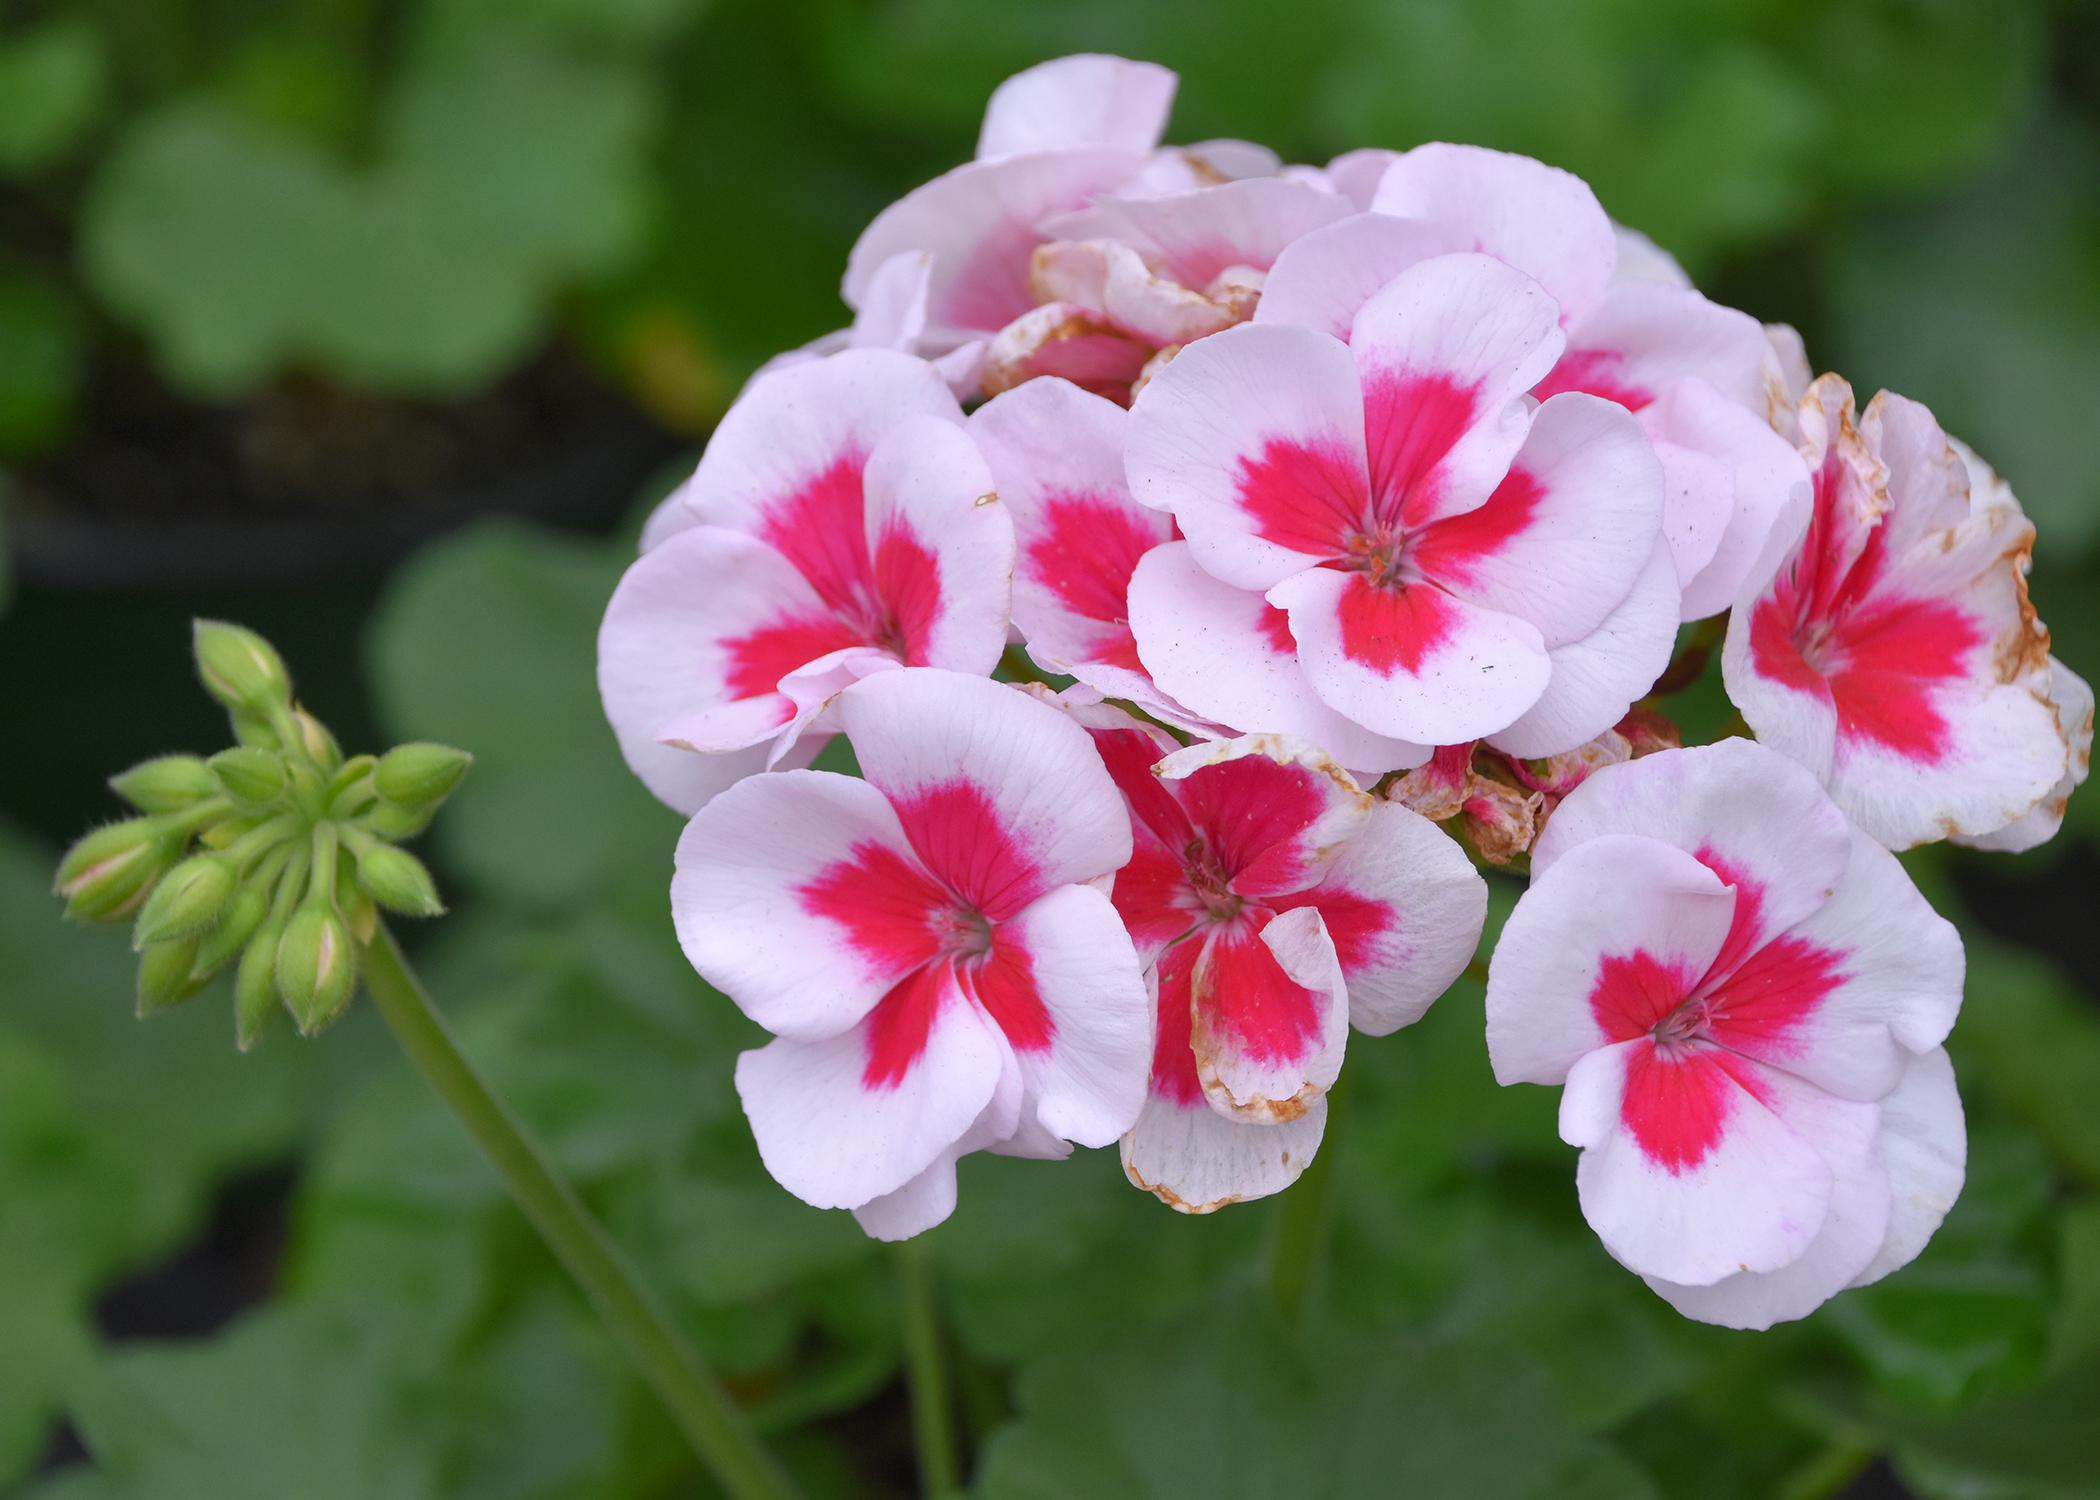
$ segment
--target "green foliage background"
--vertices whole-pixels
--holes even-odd
[[[1923,398],[2009,476],[2043,532],[2034,592],[2067,660],[2100,669],[2100,443],[2100,27],[2090,4],[1943,0],[1350,0],[1162,6],[910,0],[295,0],[264,12],[223,0],[82,0],[0,13],[0,452],[30,465],[70,440],[98,359],[136,357],[199,402],[237,402],[294,372],[370,392],[464,399],[553,341],[580,344],[658,420],[698,433],[759,358],[833,325],[844,247],[880,204],[967,152],[987,89],[1013,68],[1072,49],[1120,50],[1182,69],[1176,138],[1252,135],[1306,160],[1358,144],[1460,138],[1532,152],[1588,175],[1615,216],[1662,239],[1717,296],[1804,328],[1816,363]],[[1548,1090],[1496,1090],[1485,1066],[1479,987],[1463,981],[1412,1031],[1352,1043],[1331,1240],[1305,1328],[1277,1323],[1263,1282],[1274,1203],[1186,1221],[1125,1186],[1110,1152],[1056,1166],[972,1158],[958,1215],[931,1238],[980,1496],[1813,1496],[1912,1493],[1949,1500],[2051,1500],[2100,1494],[2100,986],[2088,961],[2100,796],[2086,793],[2060,843],[2017,864],[1934,849],[1909,863],[1970,941],[1969,1000],[1952,1046],[1972,1127],[1969,1189],[1926,1255],[1899,1276],[1762,1338],[1685,1324],[1610,1261],[1581,1222]],[[411,1078],[363,1007],[320,1047],[287,1038],[237,1059],[222,995],[140,1027],[120,939],[62,927],[46,892],[54,850],[0,824],[0,1494],[48,1500],[576,1500],[693,1494],[702,1481],[455,1128]],[[818,1495],[906,1494],[913,1486],[889,1255],[763,1177],[728,1080],[753,1031],[681,961],[664,897],[675,823],[626,776],[598,715],[590,672],[597,614],[632,545],[493,522],[426,548],[390,578],[364,643],[363,680],[384,733],[465,744],[480,763],[436,830],[435,857],[457,909],[417,952],[473,1054],[533,1121]],[[109,1343],[96,1314],[109,1289],[192,1240],[230,1177],[291,1163],[290,1227],[264,1303],[203,1338]],[[93,1462],[47,1470],[61,1421]]]

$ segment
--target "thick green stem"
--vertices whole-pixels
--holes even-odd
[[[612,1334],[667,1408],[703,1463],[732,1500],[793,1500],[796,1490],[757,1439],[744,1416],[671,1321],[657,1296],[646,1286],[525,1126],[484,1083],[458,1047],[384,924],[364,951],[364,978],[374,1001],[412,1061],[476,1141],[546,1245],[572,1276]]]
[[[1320,1151],[1298,1180],[1281,1195],[1270,1265],[1270,1288],[1283,1319],[1293,1327],[1301,1323],[1328,1240],[1333,1172],[1344,1100],[1338,1085],[1327,1093],[1328,1116]]]
[[[948,1500],[959,1493],[959,1472],[953,1426],[953,1399],[950,1391],[930,1260],[922,1241],[914,1240],[900,1244],[897,1253],[900,1310],[904,1350],[922,1494],[929,1500]]]

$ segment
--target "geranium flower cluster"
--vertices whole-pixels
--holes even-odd
[[[1488,908],[1482,864],[1531,875],[1487,972],[1487,1047],[1498,1080],[1560,1085],[1582,1209],[1610,1252],[1691,1317],[1762,1327],[1902,1265],[1925,1243],[1961,1185],[1964,1133],[1945,1040],[1961,1000],[1962,948],[1888,851],[1943,837],[2012,850],[2050,837],[2090,755],[2092,692],[2053,657],[2025,590],[2032,530],[2008,488],[1914,403],[1884,392],[1861,413],[1839,376],[1809,380],[1798,338],[1703,298],[1665,253],[1612,222],[1581,180],[1528,158],[1440,143],[1292,167],[1248,142],[1160,145],[1176,81],[1160,67],[1087,55],[1032,68],[994,93],[975,157],[883,211],[854,246],[843,284],[852,327],[772,362],[725,416],[691,479],[657,511],[604,619],[599,664],[606,710],[635,773],[691,821],[678,846],[672,910],[693,966],[774,1038],[740,1059],[736,1083],[766,1165],[787,1189],[886,1238],[917,1234],[952,1211],[958,1158],[976,1150],[1049,1158],[1118,1142],[1130,1181],[1196,1214],[1285,1189],[1315,1155],[1352,1031],[1380,1037],[1416,1021],[1473,959]],[[1665,702],[1721,640],[1725,686],[1754,738],[1683,749]],[[806,767],[842,736],[860,775]]]

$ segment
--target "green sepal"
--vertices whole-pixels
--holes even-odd
[[[142,950],[148,946],[200,935],[219,920],[238,887],[238,873],[231,861],[219,853],[211,852],[194,854],[171,869],[150,894],[140,911],[134,927],[134,947]]]

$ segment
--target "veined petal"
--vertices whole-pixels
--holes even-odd
[[[2069,743],[2070,759],[2065,775],[2033,809],[2004,827],[1989,834],[1960,838],[1955,841],[1993,852],[2020,853],[2053,839],[2062,826],[2070,797],[2089,777],[2094,730],[2095,698],[2091,685],[2052,656],[2050,660],[2051,686],[2049,695],[2056,707],[2059,727]]]
[[[1563,391],[1586,391],[1637,411],[1661,399],[1682,379],[1700,379],[1741,410],[1764,420],[1767,402],[1765,363],[1769,347],[1761,324],[1745,313],[1712,302],[1689,288],[1639,281],[1623,281],[1613,285],[1584,317],[1570,326],[1567,351],[1536,393],[1542,398]]]
[[[1126,465],[1132,494],[1140,503],[1173,513],[1201,565],[1220,580],[1245,588],[1267,588],[1325,557],[1339,556],[1364,521],[1368,500],[1363,401],[1348,349],[1330,338],[1299,328],[1244,324],[1188,346],[1143,388],[1133,406],[1127,438]]]
[[[1137,1123],[1122,1142],[1121,1157],[1128,1180],[1179,1212],[1199,1216],[1233,1204],[1271,1196],[1294,1183],[1318,1151],[1324,1132],[1328,1112],[1324,1096],[1312,1098],[1297,1119],[1278,1123],[1256,1123],[1220,1115],[1199,1096],[1193,1105],[1181,1105],[1155,1095],[1148,1098]]]
[[[884,640],[904,664],[988,674],[996,665],[1006,642],[1015,556],[1014,528],[994,489],[993,475],[964,428],[919,416],[899,423],[871,453],[865,474],[865,537]]]
[[[1005,1065],[1006,1044],[991,1019],[962,993],[946,963],[923,968],[889,992],[862,1022],[839,1035],[812,1042],[781,1037],[738,1058],[736,1085],[767,1170],[789,1191],[817,1208],[855,1208],[903,1188],[963,1139],[993,1097]]]
[[[1363,572],[1310,569],[1269,590],[1267,599],[1286,611],[1305,675],[1324,704],[1376,733],[1428,745],[1456,743],[1504,729],[1540,699],[1550,676],[1550,660],[1539,630],[1527,621],[1470,603],[1427,583],[1400,587],[1374,586]]]
[[[1616,231],[1588,185],[1574,175],[1524,156],[1472,146],[1430,143],[1401,154],[1384,172],[1371,205],[1376,212],[1445,224],[1462,231],[1473,245],[1540,282],[1559,304],[1561,319],[1571,325],[1584,316],[1603,296],[1612,279],[1618,252]]]
[[[1179,749],[1158,762],[1154,773],[1168,785],[1232,894],[1260,898],[1300,890],[1316,882],[1334,852],[1365,829],[1375,803],[1325,751],[1303,740],[1259,734]]]
[[[1550,870],[1540,870],[1509,920],[1490,960],[1486,1002],[1488,1050],[1498,1083],[1561,1083],[1584,1056],[1602,1047],[1644,1039],[1686,999],[1720,953],[1735,916],[1736,897],[1711,870],[1687,853],[1651,838],[1605,833],[1571,850]]]
[[[1207,718],[1240,731],[1290,734],[1323,746],[1342,763],[1366,774],[1422,764],[1430,756],[1427,746],[1382,736],[1348,719],[1319,700],[1300,665],[1286,615],[1258,594],[1217,581],[1197,564],[1187,543],[1169,543],[1146,554],[1133,574],[1130,591],[1131,623],[1141,659],[1162,689]]]
[[[991,93],[975,153],[979,161],[1019,153],[1085,146],[1108,146],[1143,152],[1156,146],[1164,131],[1179,80],[1171,70],[1152,63],[1099,54],[1078,54],[1044,62],[1007,78]]]
[[[1965,1179],[1966,1151],[1965,1120],[1951,1061],[1942,1048],[1913,1057],[1896,1089],[1881,1101],[1881,1148],[1891,1189],[1892,1209],[1886,1238],[1872,1261],[1853,1279],[1853,1286],[1871,1284],[1910,1263],[1924,1248],[1958,1197]]]
[[[1473,248],[1463,235],[1448,225],[1361,212],[1310,231],[1281,250],[1265,280],[1253,321],[1306,327],[1347,342],[1359,309],[1394,276],[1422,260]]]
[[[893,803],[909,841],[927,868],[996,922],[1010,916],[1055,886],[1094,880],[1119,868],[1131,855],[1129,822],[1120,797],[1083,730],[1057,710],[990,679],[928,669],[904,669],[866,678],[841,694],[836,709],[867,780]]]

